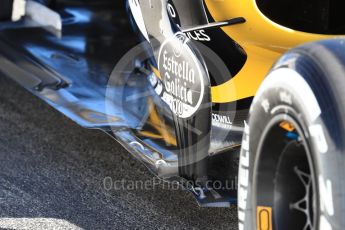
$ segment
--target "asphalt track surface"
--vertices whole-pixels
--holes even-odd
[[[152,185],[157,182],[146,168],[138,162],[115,141],[99,130],[87,130],[80,127],[28,92],[10,80],[0,76],[0,229],[7,229],[237,229],[237,220],[236,207],[229,208],[199,208],[192,195],[182,189],[170,188],[166,185]]]

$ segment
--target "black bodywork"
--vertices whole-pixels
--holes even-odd
[[[345,2],[341,0],[318,0],[314,1],[304,0],[289,0],[285,1],[265,0],[256,0],[259,9],[269,18],[279,24],[292,29],[306,32],[324,34],[344,34],[345,30],[345,23],[344,25],[345,16],[343,10],[345,6]]]

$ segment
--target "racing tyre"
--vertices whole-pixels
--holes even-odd
[[[239,229],[280,229],[318,229],[323,230],[344,229],[345,225],[345,95],[345,39],[333,39],[307,44],[297,48],[284,55],[269,74],[260,87],[252,105],[248,122],[243,139],[240,162],[238,195]]]
[[[0,5],[0,21],[3,21],[10,20],[12,16],[12,14],[13,0],[1,0]]]

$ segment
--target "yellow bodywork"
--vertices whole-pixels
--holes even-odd
[[[225,33],[243,47],[247,54],[248,58],[242,70],[234,77],[230,80],[218,86],[212,87],[212,101],[215,103],[223,103],[230,102],[254,96],[258,88],[272,66],[283,53],[292,48],[303,43],[333,37],[335,36],[306,33],[297,31],[278,25],[263,15],[258,8],[255,0],[205,0],[206,5],[211,14],[216,21],[222,21],[237,17],[244,17],[247,23],[230,26],[227,26],[222,28]]]

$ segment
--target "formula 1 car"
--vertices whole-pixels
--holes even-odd
[[[239,229],[343,229],[345,225],[345,165],[345,40],[340,35],[345,34],[345,18],[343,1],[319,0],[314,1],[302,0],[127,0],[123,6],[121,1],[101,0],[57,0],[53,1],[27,1],[25,13],[14,13],[2,8],[0,28],[0,71],[20,84],[83,127],[101,129],[116,139],[156,175],[164,180],[178,182],[194,194],[200,205],[207,207],[226,207],[232,204],[238,204]],[[17,10],[11,6],[6,9]]]

